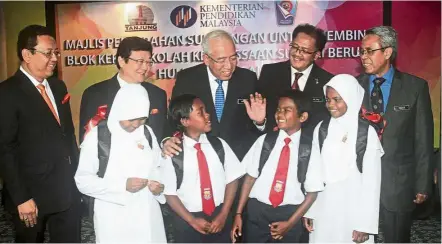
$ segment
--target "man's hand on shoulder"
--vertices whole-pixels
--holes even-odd
[[[163,144],[162,151],[162,155],[165,159],[166,156],[172,157],[176,155],[179,155],[180,152],[182,152],[182,147],[179,145],[182,143],[180,139],[176,137],[169,137]]]

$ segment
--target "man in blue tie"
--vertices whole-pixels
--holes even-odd
[[[264,128],[265,124],[265,101],[260,94],[256,94],[257,79],[256,74],[252,71],[236,66],[239,60],[234,42],[230,34],[222,30],[215,30],[206,34],[202,42],[203,55],[204,63],[180,71],[177,75],[175,85],[172,92],[172,98],[184,94],[192,94],[200,97],[206,106],[207,111],[210,115],[210,121],[212,125],[212,129],[209,135],[220,137],[230,145],[240,161]],[[163,152],[167,155],[172,156],[180,151],[180,140],[177,138],[170,138],[164,142]]]
[[[357,78],[365,90],[363,105],[367,110],[383,115],[387,122],[382,139],[382,143],[385,153],[382,159],[382,178],[380,211],[381,227],[385,243],[409,243],[412,220],[412,212],[416,205],[422,203],[427,199],[431,189],[432,169],[431,159],[433,152],[433,119],[428,85],[426,81],[420,78],[400,71],[392,65],[397,53],[397,35],[395,30],[388,26],[380,26],[367,30],[361,46],[361,60],[365,72]]]

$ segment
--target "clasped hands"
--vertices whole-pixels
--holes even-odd
[[[126,190],[132,193],[138,192],[142,189],[147,186],[150,191],[155,195],[158,195],[162,193],[164,189],[164,185],[156,181],[140,178],[132,177],[127,179],[126,184]]]
[[[193,218],[189,223],[195,230],[204,235],[217,233],[221,231],[223,229],[228,215],[221,212],[210,222],[206,220],[203,218]]]

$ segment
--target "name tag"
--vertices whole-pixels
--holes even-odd
[[[394,106],[394,111],[409,111],[410,109],[410,105],[396,105],[398,106]]]
[[[237,99],[237,104],[244,104],[244,100],[246,99]]]
[[[324,101],[323,97],[313,97],[312,100],[312,102],[324,102]]]

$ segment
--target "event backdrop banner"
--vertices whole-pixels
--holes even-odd
[[[288,51],[292,32],[295,26],[302,23],[309,23],[325,30],[328,42],[318,64],[332,73],[349,73],[355,75],[360,74],[359,48],[361,40],[368,28],[382,24],[382,2],[336,1],[332,2],[322,1],[188,1],[117,2],[105,2],[60,4],[56,4],[56,30],[58,44],[61,50],[61,57],[58,68],[60,78],[65,81],[71,94],[71,103],[76,130],[78,133],[79,110],[82,93],[88,86],[111,77],[117,72],[115,61],[116,48],[124,37],[133,36],[143,37],[152,42],[154,48],[152,57],[154,65],[146,81],[151,82],[165,90],[169,97],[175,81],[174,77],[179,70],[201,63],[203,55],[201,44],[203,36],[212,30],[221,29],[228,31],[235,41],[240,61],[238,65],[255,71],[258,75],[263,64],[284,61],[289,59]]]

